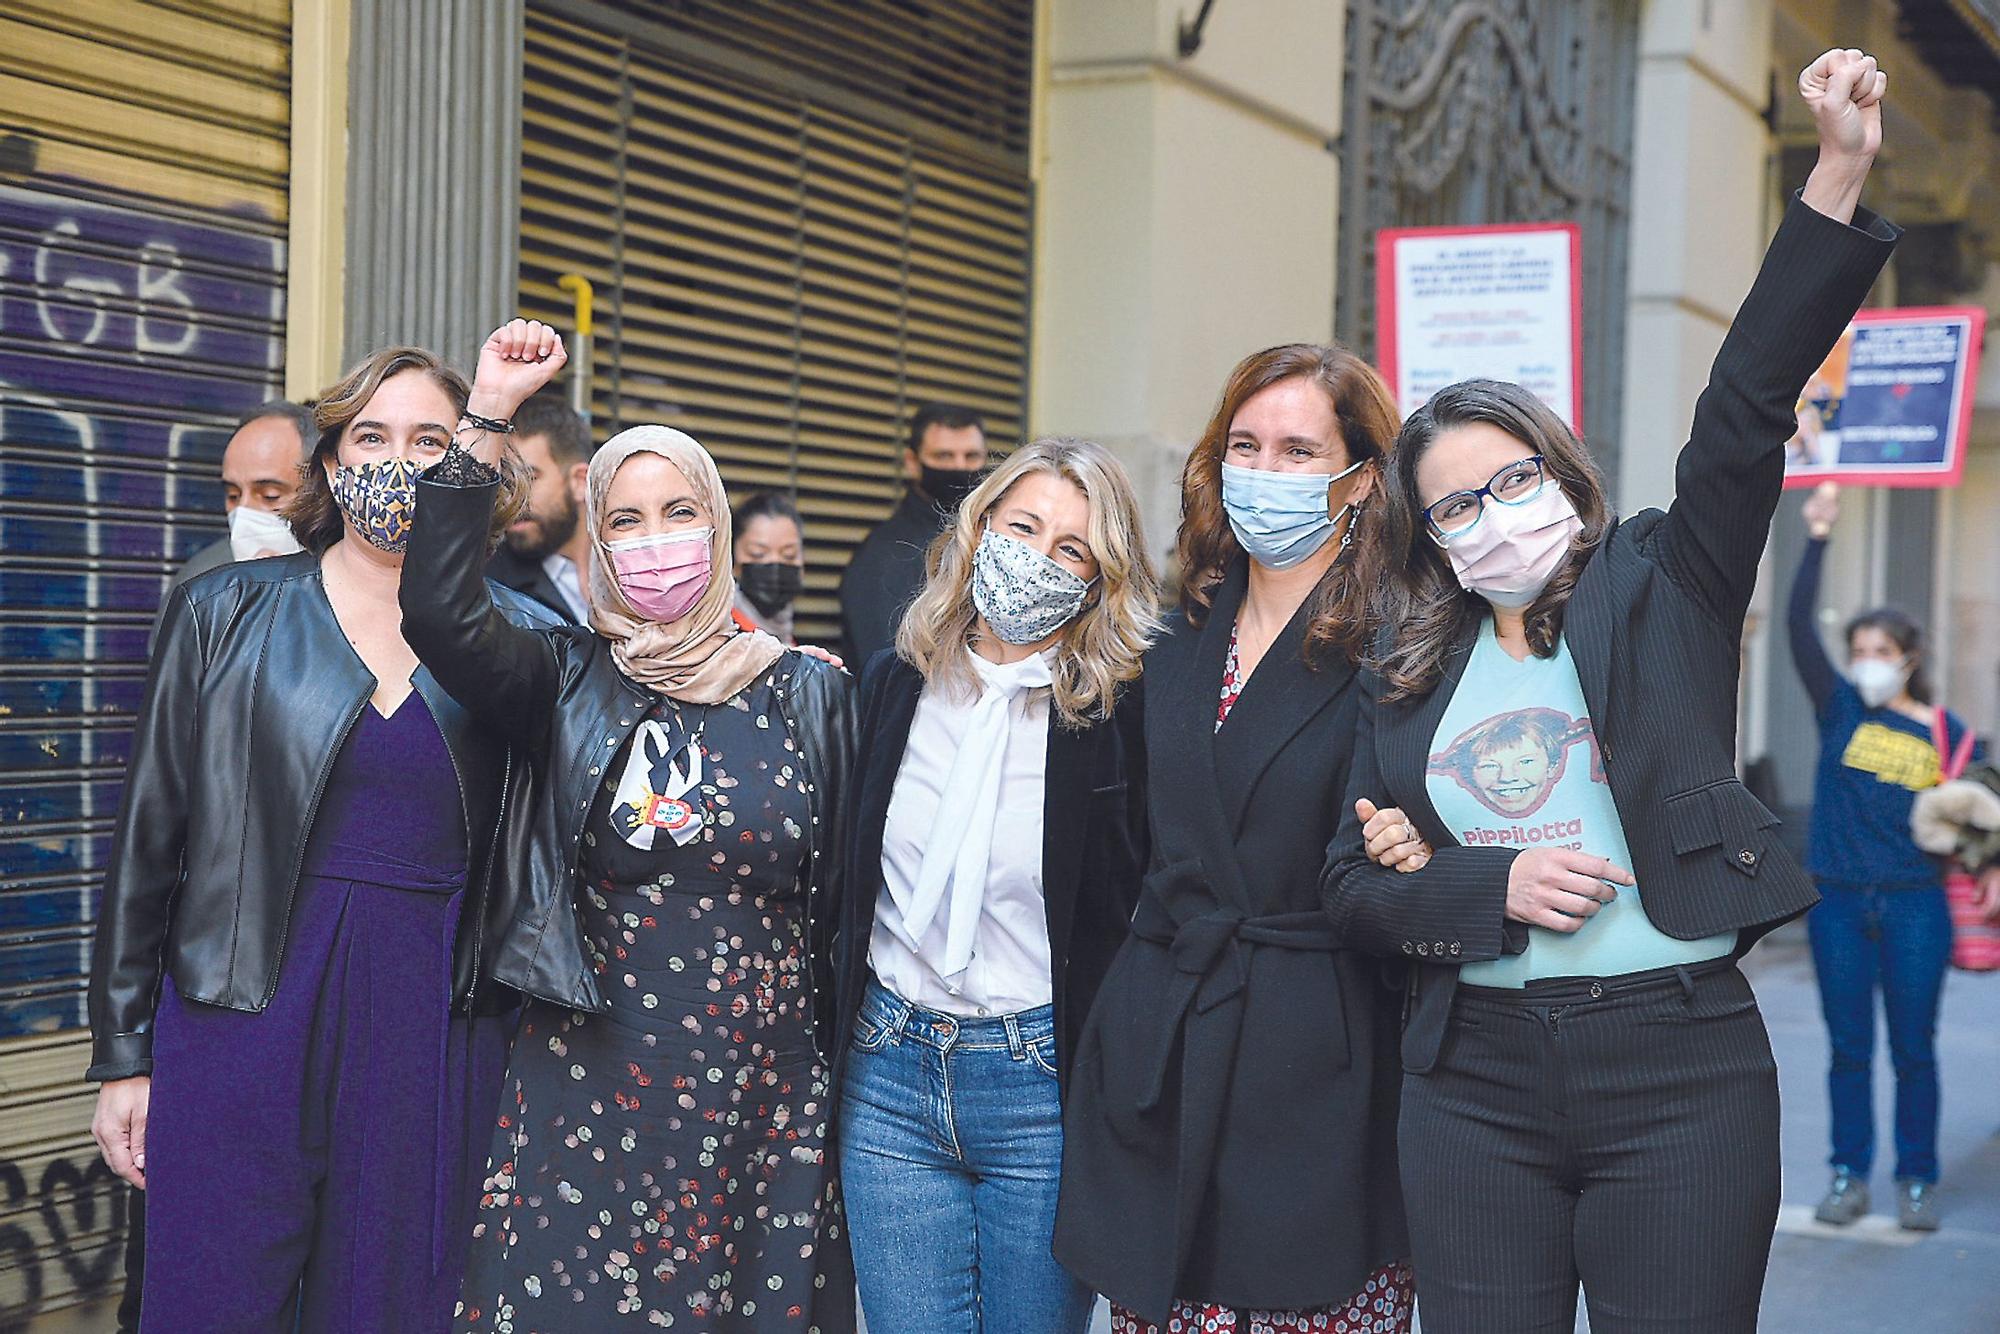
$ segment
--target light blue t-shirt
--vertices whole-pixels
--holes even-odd
[[[1630,851],[1606,776],[1576,670],[1565,640],[1553,658],[1516,661],[1500,644],[1487,619],[1433,739],[1427,774],[1427,793],[1444,824],[1462,846],[1563,847],[1597,855],[1630,870]],[[1532,926],[1524,953],[1462,966],[1461,981],[1489,987],[1520,987],[1534,979],[1552,977],[1609,977],[1719,957],[1734,950],[1736,932],[1683,942],[1659,931],[1641,910],[1640,888],[1618,886],[1618,896],[1572,934]]]

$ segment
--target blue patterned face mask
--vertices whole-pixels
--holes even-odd
[[[370,544],[387,553],[400,554],[407,549],[416,501],[416,480],[420,469],[418,463],[401,457],[336,468],[331,480],[331,492],[346,521]]]
[[[1269,569],[1284,570],[1301,563],[1321,549],[1352,506],[1345,506],[1339,514],[1329,514],[1329,485],[1353,473],[1368,460],[1362,459],[1337,474],[1278,472],[1224,463],[1221,468],[1222,501],[1234,535],[1247,554]]]
[[[1001,641],[1016,646],[1036,643],[1054,634],[1080,613],[1091,584],[1021,540],[987,529],[974,555],[971,589],[975,609]]]

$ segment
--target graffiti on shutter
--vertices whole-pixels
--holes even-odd
[[[84,995],[96,908],[135,715],[142,699],[150,628],[167,579],[190,554],[223,533],[218,461],[235,418],[280,391],[289,121],[288,0],[177,0],[169,7],[17,0],[0,22],[0,447],[0,1329],[117,1288],[129,1191],[109,1174],[87,1132],[96,1089],[80,1079],[87,1060]]]

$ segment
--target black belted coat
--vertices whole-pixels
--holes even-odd
[[[1252,1308],[1304,1309],[1344,1302],[1382,1264],[1407,1257],[1395,1148],[1400,969],[1336,947],[1316,889],[1347,782],[1358,694],[1351,665],[1338,659],[1310,668],[1301,656],[1307,616],[1302,609],[1258,666],[1219,733],[1214,727],[1225,658],[1248,575],[1241,560],[1218,590],[1202,629],[1178,619],[1148,655],[1143,676],[1151,862],[1132,931],[1103,983],[1079,1043],[1070,1079],[1055,1254],[1076,1275],[1121,1305],[1163,1325],[1173,1298]]]

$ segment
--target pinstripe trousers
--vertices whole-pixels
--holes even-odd
[[[1401,1174],[1409,1214],[1422,1325],[1427,1334],[1570,1334],[1581,1283],[1595,1334],[1728,1334],[1753,1331],[1780,1197],[1778,1086],[1767,1034],[1747,979],[1732,965],[1697,975],[1683,969],[1632,991],[1584,980],[1516,993],[1460,987],[1440,1059],[1430,1073],[1405,1075],[1400,1122]]]

